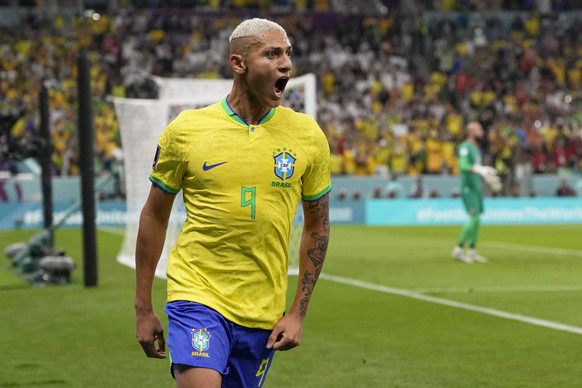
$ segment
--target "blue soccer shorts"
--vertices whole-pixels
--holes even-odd
[[[179,364],[216,370],[223,376],[222,383],[223,388],[233,388],[262,387],[276,351],[266,348],[266,344],[271,331],[267,330],[247,328],[236,324],[226,319],[216,311],[204,305],[188,301],[173,301],[166,304],[165,311],[168,316],[168,344],[172,375],[174,364]]]

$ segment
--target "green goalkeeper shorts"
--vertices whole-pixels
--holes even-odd
[[[482,194],[469,189],[470,188],[466,188],[462,190],[461,197],[466,210],[470,215],[476,214],[480,214],[484,212],[483,198]]]

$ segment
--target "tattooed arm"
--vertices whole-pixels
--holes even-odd
[[[329,193],[316,201],[308,202],[303,202],[304,218],[304,224],[300,246],[299,267],[299,279],[295,296],[293,303],[287,315],[282,318],[275,327],[266,346],[278,350],[288,350],[300,345],[302,322],[307,313],[307,309],[315,286],[322,269],[326,254],[330,235],[329,210]]]
[[[329,210],[329,193],[316,201],[303,203],[304,217],[304,226],[300,245],[299,272],[299,280],[294,302],[290,310],[290,313],[297,310],[302,317],[305,317],[308,305],[317,280],[322,269],[326,254],[330,235]]]

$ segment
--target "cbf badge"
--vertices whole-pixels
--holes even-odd
[[[292,150],[288,150],[285,148],[281,149],[277,149],[273,154],[274,162],[274,172],[277,177],[284,181],[292,177],[294,170],[296,160],[295,155]]]
[[[211,335],[206,329],[192,329],[191,333],[192,335],[192,347],[197,350],[192,352],[192,356],[209,357],[208,353],[204,352],[209,348],[209,343]]]

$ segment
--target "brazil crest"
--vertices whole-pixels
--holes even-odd
[[[293,155],[292,150],[288,150],[285,148],[276,150],[280,153],[275,152],[273,157],[274,161],[274,174],[280,179],[284,181],[292,177],[294,173],[295,163],[296,159]]]
[[[207,329],[194,329],[191,331],[192,339],[192,345],[195,350],[196,351],[192,351],[192,356],[205,357],[209,357],[209,354],[204,351],[208,350],[210,343],[210,338],[211,336]]]

